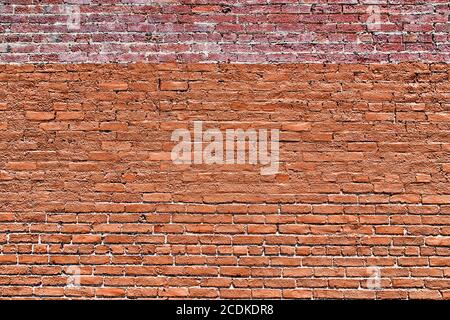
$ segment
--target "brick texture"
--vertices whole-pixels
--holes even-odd
[[[230,62],[253,63],[288,62],[390,62],[411,61],[434,62],[450,61],[449,18],[450,9],[448,0],[244,0],[223,1],[219,0],[57,0],[2,0],[0,4],[0,62],[7,63],[51,62],[190,62]]]
[[[364,64],[314,64],[254,65],[161,63],[157,64],[100,65],[90,64],[0,65],[0,297],[163,298],[403,298],[450,299],[450,113],[449,64],[439,63]],[[261,176],[257,165],[175,165],[170,158],[172,130],[191,127],[194,120],[203,120],[205,127],[280,128],[280,172],[275,175]],[[209,18],[226,19],[216,6],[182,6]],[[2,15],[17,21],[11,25],[28,40],[25,20],[7,13],[13,8],[8,0]],[[368,288],[369,267],[380,269],[380,289]],[[67,285],[74,266],[80,269],[80,286]],[[328,10],[347,7],[335,1],[317,7]],[[269,10],[294,10],[291,6],[272,3]],[[126,13],[134,7],[125,5],[109,7]],[[232,5],[230,10],[256,10],[258,6],[240,7]],[[422,6],[442,10],[444,1]],[[14,10],[30,10],[21,0]],[[98,14],[91,19],[103,21]]]

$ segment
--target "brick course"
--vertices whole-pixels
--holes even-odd
[[[360,64],[314,64],[254,65],[161,63],[157,64],[88,64],[0,65],[0,297],[133,298],[155,297],[224,298],[410,298],[450,299],[450,184],[450,113],[449,65],[444,63]],[[280,128],[280,174],[261,176],[257,165],[174,165],[170,159],[171,133],[175,128],[191,128],[194,120],[203,120],[205,127]],[[381,268],[381,290],[367,289],[368,267]],[[73,266],[81,267],[81,287],[66,286]]]

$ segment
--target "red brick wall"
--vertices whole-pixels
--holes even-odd
[[[0,297],[72,297],[307,298],[450,298],[450,184],[450,113],[449,64],[300,64],[284,65],[150,64],[110,65],[0,65]],[[257,165],[174,165],[170,158],[172,130],[191,127],[194,120],[203,120],[205,127],[280,128],[280,171],[277,175],[261,176]],[[381,279],[379,290],[367,289],[371,268],[379,268]],[[74,267],[81,268],[80,287],[66,285]]]
[[[276,62],[377,62],[424,61],[433,62],[450,61],[449,11],[449,0],[243,0],[38,0],[2,0],[0,4],[0,62],[6,63],[49,62],[150,62],[173,61],[186,62],[207,61],[259,63]]]

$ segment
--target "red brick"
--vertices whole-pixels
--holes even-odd
[[[184,81],[162,81],[160,84],[160,89],[164,91],[187,91],[189,87],[188,82]]]
[[[54,112],[50,112],[32,111],[27,111],[25,115],[28,120],[35,121],[46,121],[51,120],[55,118],[55,116]]]

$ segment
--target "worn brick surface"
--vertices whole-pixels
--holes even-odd
[[[450,114],[449,64],[303,64],[269,65],[191,64],[67,65],[0,65],[0,297],[110,297],[269,298],[450,298],[450,250]],[[174,165],[170,159],[172,130],[183,127],[191,128],[194,120],[203,120],[206,127],[280,128],[280,174],[261,176],[257,165]],[[367,289],[368,267],[381,268],[381,290]],[[67,286],[72,267],[81,267],[81,287]]]
[[[1,0],[0,5],[0,62],[28,63],[33,62],[150,62],[172,61],[187,62],[209,61],[251,63],[292,62],[379,62],[422,61],[435,62],[450,61],[449,18],[450,9],[448,0],[236,0],[229,1],[215,0],[43,0]]]

